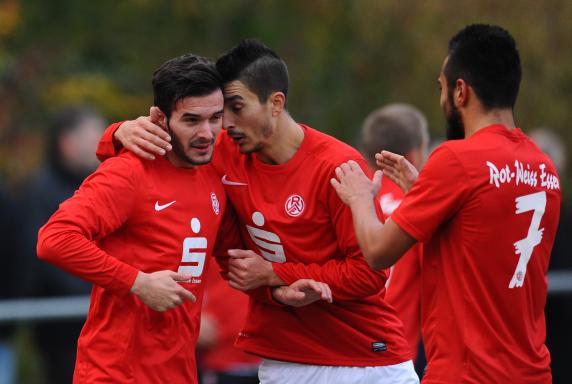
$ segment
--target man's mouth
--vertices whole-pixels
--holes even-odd
[[[193,148],[203,152],[206,151],[208,151],[210,148],[214,143],[213,141],[198,141],[194,142],[191,142],[190,146]]]
[[[246,136],[244,134],[234,131],[228,131],[228,136],[230,136],[236,143],[240,143],[244,140]]]

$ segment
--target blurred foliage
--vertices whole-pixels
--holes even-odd
[[[570,149],[572,145],[572,134],[568,127],[572,97],[572,51],[569,47],[572,30],[572,2],[568,0],[523,1],[491,0],[452,1],[442,0],[217,0],[173,0],[169,1],[135,0],[76,1],[72,0],[0,0],[0,172],[11,181],[18,181],[34,163],[41,160],[41,134],[47,114],[56,107],[69,103],[92,102],[112,121],[135,117],[146,113],[152,99],[150,81],[153,70],[165,60],[189,51],[214,58],[244,37],[257,37],[276,50],[288,63],[291,76],[289,108],[295,118],[352,143],[365,115],[381,104],[397,101],[414,103],[427,114],[434,137],[442,134],[443,119],[438,103],[437,76],[445,55],[449,38],[466,24],[476,22],[498,23],[510,30],[518,42],[523,61],[524,77],[516,110],[518,124],[526,131],[538,126],[550,127],[559,133]]]

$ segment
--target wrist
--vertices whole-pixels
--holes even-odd
[[[352,196],[348,201],[348,204],[352,210],[362,208],[367,206],[372,205],[374,197],[371,193],[363,193],[361,194]]]
[[[267,263],[268,269],[267,277],[266,281],[266,285],[270,287],[277,287],[285,285],[285,282],[276,274],[274,270],[273,263],[268,261]]]
[[[141,290],[142,286],[144,286],[147,279],[149,275],[141,271],[139,271],[132,286],[131,287],[130,292],[138,296]]]
[[[270,287],[272,295],[273,300],[281,304],[283,304],[285,303],[281,300],[283,291],[285,290],[284,286],[278,286],[274,287]]]

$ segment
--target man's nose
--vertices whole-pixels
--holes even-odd
[[[225,130],[230,129],[234,127],[234,121],[231,116],[227,116],[231,114],[227,113],[225,113],[223,116],[223,123],[222,128]]]

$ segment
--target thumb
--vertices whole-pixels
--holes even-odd
[[[194,303],[195,301],[196,303],[196,298],[193,293],[185,289],[182,289],[179,293],[179,297],[183,298],[181,299],[186,299]]]
[[[375,191],[376,196],[381,187],[382,183],[383,172],[381,170],[377,170],[374,174],[372,182],[375,190]]]
[[[161,120],[161,113],[160,109],[156,106],[151,106],[150,109],[150,121],[156,124],[158,124]]]

